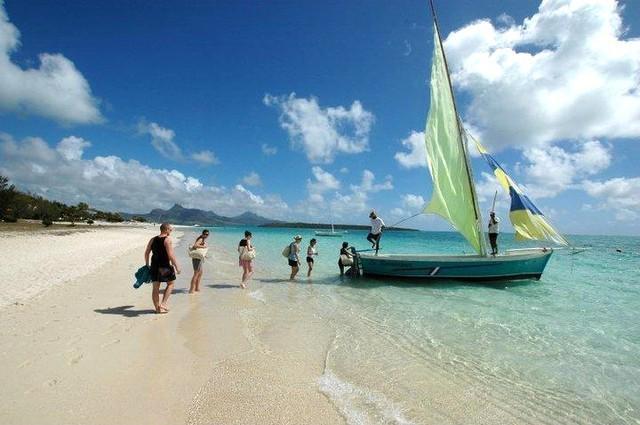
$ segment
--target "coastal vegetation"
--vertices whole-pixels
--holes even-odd
[[[56,222],[61,221],[74,223],[83,222],[90,224],[97,220],[112,222],[121,222],[125,219],[118,213],[101,211],[90,207],[87,203],[81,202],[76,205],[69,205],[56,201],[51,201],[41,196],[18,190],[6,177],[0,175],[0,220],[11,223],[21,219],[41,220],[46,227]]]

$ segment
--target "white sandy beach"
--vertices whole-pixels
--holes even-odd
[[[186,294],[191,268],[182,249],[177,250],[184,272],[178,279],[169,314],[156,316],[151,308],[149,284],[136,291],[131,287],[135,270],[141,265],[146,241],[156,233],[153,229],[115,228],[61,235],[3,234],[0,255],[10,261],[2,264],[3,274],[8,275],[11,290],[4,296],[0,316],[3,323],[0,333],[0,360],[2,364],[0,396],[0,424],[175,424],[292,423],[321,424],[346,423],[335,407],[318,389],[318,378],[323,372],[324,352],[315,348],[325,346],[329,336],[318,320],[308,317],[264,335],[262,323],[253,323],[253,310],[263,304],[259,291],[242,291],[237,288],[238,267],[222,252],[216,253],[215,272],[205,275],[203,292],[194,296]],[[23,254],[29,248],[29,257]]]

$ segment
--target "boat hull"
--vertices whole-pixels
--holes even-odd
[[[343,236],[343,232],[328,232],[316,231],[315,234],[316,236],[331,237],[339,237]]]
[[[553,250],[545,248],[506,251],[503,255],[485,257],[477,255],[460,255],[456,256],[438,255],[398,255],[359,253],[358,257],[359,265],[364,275],[427,279],[442,279],[472,281],[497,281],[527,279],[540,279]]]

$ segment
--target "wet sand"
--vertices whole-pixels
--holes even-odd
[[[38,294],[0,308],[0,360],[3,365],[0,375],[0,424],[134,424],[146,423],[169,424],[287,424],[339,424],[346,423],[332,403],[318,389],[318,379],[323,374],[326,347],[331,336],[315,317],[301,317],[285,326],[271,327],[256,322],[256,311],[264,304],[256,288],[244,291],[238,288],[239,272],[227,254],[211,251],[214,256],[209,265],[216,273],[205,273],[202,291],[194,296],[187,293],[191,271],[190,263],[181,245],[176,249],[184,272],[178,278],[168,315],[156,315],[151,307],[150,284],[136,290],[132,288],[133,274],[142,263],[144,245],[156,232],[133,229],[129,235],[106,233],[100,235],[127,249],[112,248],[111,257],[81,276],[60,280],[54,285],[40,285]],[[58,236],[56,262],[71,269],[78,256],[76,234]],[[5,240],[17,247],[25,243],[18,238]],[[34,254],[49,258],[53,253],[38,253],[36,248]],[[135,243],[128,239],[134,234]]]

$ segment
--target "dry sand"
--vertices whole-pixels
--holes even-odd
[[[141,265],[144,247],[153,230],[137,229],[111,229],[60,236],[27,235],[3,235],[0,256],[9,255],[11,263],[2,262],[2,271],[12,276],[0,317],[3,324],[0,333],[0,424],[23,424],[341,424],[345,421],[327,398],[318,391],[318,379],[324,368],[324,347],[330,336],[318,320],[308,317],[285,326],[275,327],[256,322],[256,311],[264,306],[256,289],[243,291],[238,288],[238,268],[227,254],[212,249],[215,259],[209,262],[203,282],[203,291],[195,296],[186,293],[191,275],[188,260],[180,246],[177,250],[184,272],[178,279],[168,315],[156,315],[151,308],[149,284],[135,291],[131,286],[135,270]],[[101,259],[94,258],[97,249],[106,254]],[[29,260],[20,261],[28,256],[15,252],[29,250]],[[27,291],[29,296],[17,291],[16,286]]]

